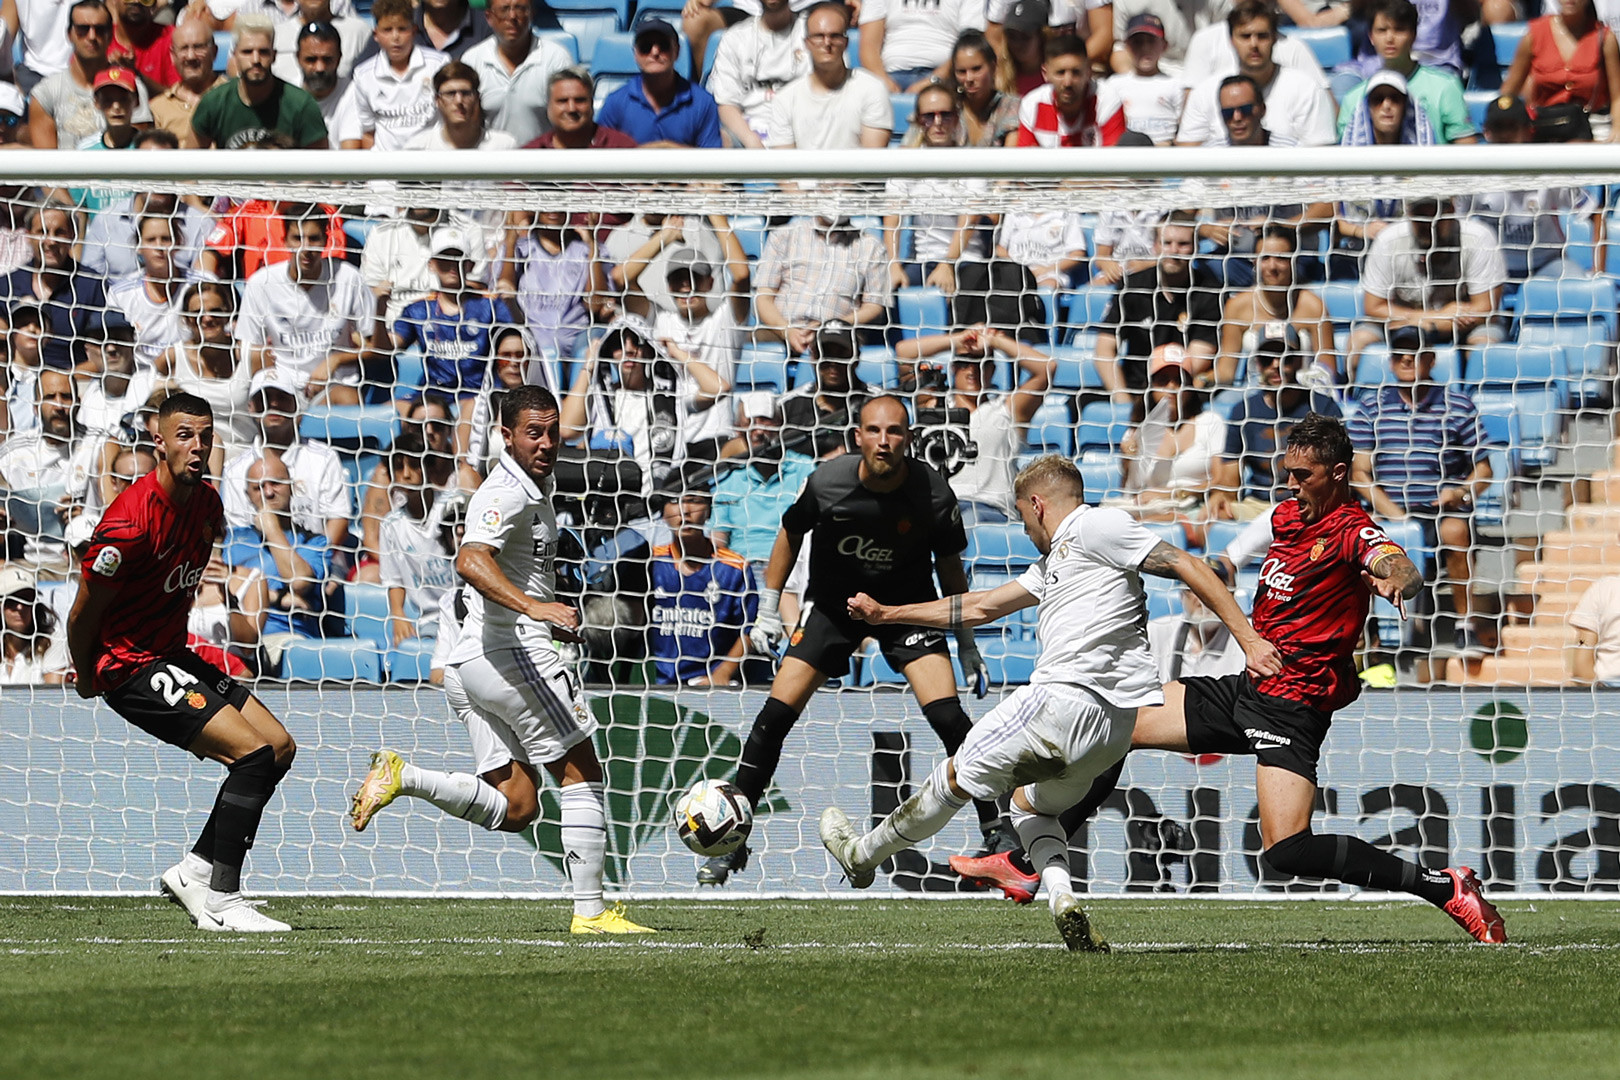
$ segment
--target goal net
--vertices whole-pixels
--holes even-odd
[[[143,893],[189,843],[213,798],[219,770],[160,744],[73,690],[64,634],[83,548],[106,505],[149,469],[155,404],[174,389],[203,395],[216,411],[214,460],[230,531],[200,581],[193,645],[252,686],[300,744],[247,865],[255,892],[544,895],[564,892],[554,788],[526,834],[487,834],[411,799],[394,803],[361,835],[348,828],[347,803],[376,748],[434,768],[471,770],[472,749],[438,682],[456,615],[452,556],[472,491],[500,457],[499,394],[520,382],[544,383],[563,401],[558,594],[581,612],[581,642],[563,647],[597,721],[608,789],[610,890],[691,896],[697,862],[670,825],[673,799],[700,777],[730,778],[778,660],[747,641],[780,517],[817,463],[845,451],[864,396],[896,393],[911,411],[915,454],[948,476],[967,521],[962,563],[975,589],[1013,580],[1039,556],[1011,510],[1010,477],[1042,453],[1078,461],[1091,503],[1125,509],[1165,541],[1225,565],[1242,606],[1280,583],[1244,546],[1248,522],[1287,491],[1277,446],[1309,409],[1345,416],[1357,449],[1356,486],[1428,578],[1409,620],[1377,603],[1357,652],[1362,697],[1338,715],[1321,760],[1317,829],[1354,834],[1435,867],[1468,863],[1495,892],[1600,894],[1620,889],[1619,695],[1620,512],[1614,390],[1618,271],[1609,238],[1620,170],[1605,146],[1438,149],[729,152],[13,154],[0,161],[6,370],[0,465],[6,536],[0,696],[0,892]],[[815,832],[827,804],[865,822],[898,806],[944,755],[903,677],[869,641],[806,707],[754,824],[754,859],[726,895],[826,895],[843,887]],[[1076,882],[1090,893],[1313,895],[1335,886],[1274,880],[1262,866],[1252,761],[1146,752],[1130,756],[1119,790],[1073,844]],[[1177,581],[1143,578],[1147,631],[1164,678],[1242,670],[1242,653]],[[936,838],[886,864],[876,888],[891,895],[972,892],[945,864],[984,841],[967,812]],[[989,692],[960,691],[974,719],[1029,679],[1040,654],[1032,616],[980,628]],[[802,566],[787,582],[788,622],[805,585]]]

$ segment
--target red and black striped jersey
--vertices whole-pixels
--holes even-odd
[[[1298,701],[1328,713],[1354,701],[1361,689],[1352,657],[1365,625],[1371,594],[1360,574],[1388,555],[1404,553],[1356,502],[1345,503],[1309,525],[1301,519],[1298,501],[1291,498],[1277,505],[1271,516],[1272,542],[1265,555],[1252,617],[1254,629],[1281,651],[1285,667],[1279,674],[1255,682],[1257,692]]]
[[[106,609],[95,648],[95,688],[102,693],[114,688],[142,666],[185,647],[189,612],[216,540],[224,533],[223,501],[213,485],[205,481],[196,487],[183,505],[173,502],[158,482],[156,471],[138,479],[106,509],[81,564],[85,581],[95,579],[118,592],[118,598]]]

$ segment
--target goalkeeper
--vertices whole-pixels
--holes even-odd
[[[784,741],[816,689],[848,672],[851,654],[868,635],[876,638],[887,662],[906,677],[928,721],[951,754],[962,744],[972,724],[960,702],[944,631],[907,625],[872,628],[857,623],[846,614],[849,599],[862,591],[890,605],[936,600],[935,575],[947,596],[968,591],[961,555],[967,544],[957,499],[942,475],[910,454],[910,421],[901,400],[886,395],[870,399],[859,412],[857,451],[820,464],[784,516],[769,561],[753,639],[759,649],[772,652],[785,631],[778,610],[781,592],[807,535],[813,537],[804,605],[768,698],[749,731],[735,783],[757,807],[778,766]],[[1017,849],[1017,840],[992,801],[974,803],[991,850]],[[698,870],[698,883],[719,885],[746,867],[749,851],[745,845],[728,855],[709,859]],[[963,673],[976,680],[979,697],[986,692],[987,673],[969,629],[957,635]]]

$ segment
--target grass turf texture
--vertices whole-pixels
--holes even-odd
[[[1058,947],[1044,903],[1025,908],[989,902],[641,902],[629,914],[664,931],[655,940],[570,939],[563,902],[273,899],[266,910],[300,929],[295,934],[235,938],[195,932],[177,909],[155,899],[0,898],[0,1076],[396,1078],[550,1075],[592,1077],[1075,1077],[1427,1077],[1620,1075],[1615,988],[1620,985],[1620,904],[1540,901],[1504,904],[1512,946],[1475,946],[1441,913],[1419,903],[1246,903],[1102,901],[1090,910],[1117,950],[1110,956],[1071,955]]]

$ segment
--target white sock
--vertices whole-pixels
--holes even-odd
[[[856,865],[852,869],[862,871],[875,868],[891,855],[910,847],[939,832],[967,802],[951,793],[946,776],[947,763],[942,762],[930,775],[917,792],[907,799],[869,832],[858,839],[855,846]]]
[[[1030,813],[1019,808],[1014,801],[1009,816],[1029,859],[1048,891],[1049,899],[1054,905],[1060,897],[1072,895],[1072,884],[1068,859],[1068,840],[1065,830],[1055,817]]]
[[[477,776],[465,773],[445,772],[422,768],[406,763],[401,770],[401,793],[426,800],[453,816],[490,830],[497,830],[504,821],[509,803],[500,791]]]
[[[194,879],[208,880],[211,876],[213,861],[204,858],[194,851],[188,851],[183,858],[180,865],[182,871],[185,875]]]
[[[592,917],[604,912],[602,885],[606,843],[606,824],[603,782],[573,784],[562,787],[560,793],[561,840],[564,852],[564,867],[572,883],[575,916]]]

